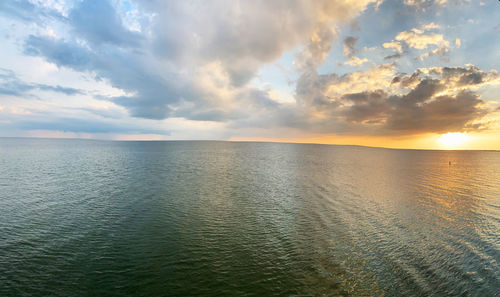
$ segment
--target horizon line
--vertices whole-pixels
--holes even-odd
[[[165,140],[155,139],[99,139],[95,138],[61,137],[44,137],[14,136],[0,136],[0,139],[27,139],[50,140],[79,140],[96,141],[119,142],[218,142],[241,143],[264,143],[287,144],[301,144],[335,146],[353,147],[372,148],[380,149],[399,150],[435,151],[479,151],[500,152],[500,149],[437,149],[415,148],[404,148],[392,147],[374,146],[354,144],[340,144],[330,143],[308,142],[280,141],[273,141],[269,140],[265,141],[259,140],[231,140],[209,139],[170,139]]]

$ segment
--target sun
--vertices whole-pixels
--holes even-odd
[[[468,141],[468,137],[466,133],[452,132],[454,133],[450,133],[442,134],[440,138],[439,137],[439,142],[446,147],[450,148],[454,148],[458,147]]]

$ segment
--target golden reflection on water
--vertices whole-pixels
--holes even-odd
[[[192,287],[200,295],[277,295],[440,296],[459,295],[492,296],[500,285],[499,253],[500,247],[500,153],[489,152],[396,150],[343,146],[256,143],[193,142],[116,143],[112,142],[26,140],[0,141],[0,175],[9,179],[0,185],[1,227],[7,232],[0,232],[0,276],[9,275],[5,285],[9,290],[34,295],[47,295],[61,288],[85,295],[90,290],[97,295],[109,295],[113,292],[125,295],[193,295]],[[25,280],[31,280],[27,286],[19,286]]]

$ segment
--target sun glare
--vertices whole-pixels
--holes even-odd
[[[468,137],[466,134],[462,133],[455,132],[453,133],[448,133],[444,134],[439,138],[439,142],[443,145],[449,148],[454,148],[459,146],[463,144],[468,141]]]

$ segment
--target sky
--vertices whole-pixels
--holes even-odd
[[[39,137],[129,140],[219,140],[304,142],[361,145],[401,148],[446,149],[500,149],[500,2],[491,0],[334,0],[174,1],[152,0],[7,0],[0,3],[0,137]]]

